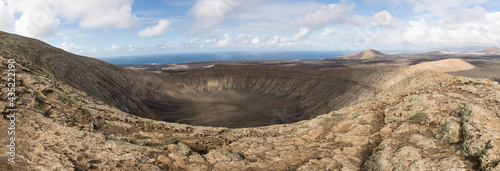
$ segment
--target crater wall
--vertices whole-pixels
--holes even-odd
[[[135,115],[158,120],[204,126],[218,126],[234,128],[263,126],[268,125],[290,123],[312,118],[325,113],[368,100],[376,94],[386,89],[403,77],[402,69],[395,67],[343,67],[316,69],[311,68],[264,65],[223,65],[191,72],[162,74],[125,69],[96,59],[75,55],[53,47],[38,40],[1,33],[1,43],[5,50],[0,52],[13,54],[17,61],[23,63],[27,70],[34,70],[64,82],[78,89],[103,102]]]

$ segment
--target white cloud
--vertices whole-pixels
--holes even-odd
[[[33,37],[47,37],[53,35],[56,29],[60,22],[59,19],[58,19],[53,16],[45,15],[44,13],[24,12],[21,16],[15,23],[15,29],[16,33],[17,33],[24,36]]]
[[[111,47],[110,47],[103,52],[110,53],[110,52],[113,53],[124,53],[131,52],[136,50],[136,47],[133,45],[121,46],[114,44],[112,44]]]
[[[370,17],[362,16],[358,17],[361,22],[366,24],[359,26],[354,29],[344,30],[337,30],[338,34],[337,39],[341,38],[341,43],[350,45],[354,47],[371,48],[378,46],[383,47],[400,47],[406,45],[414,46],[409,48],[435,47],[456,46],[468,46],[472,45],[479,46],[485,46],[498,45],[500,42],[500,36],[497,28],[500,28],[500,12],[490,12],[481,6],[464,7],[473,3],[463,1],[450,1],[452,7],[441,9],[446,12],[435,12],[432,8],[422,9],[421,14],[406,22],[401,21],[388,11],[381,11]],[[318,34],[315,38],[320,36]]]
[[[14,10],[7,8],[3,0],[0,0],[0,29],[4,30],[9,29],[12,25],[14,18]]]
[[[310,33],[310,29],[308,28],[300,28],[300,29],[299,33],[298,33],[294,35],[293,34],[292,40],[295,41],[299,41],[304,39],[307,38],[307,37]]]
[[[194,18],[194,24],[195,29],[204,29],[209,28],[220,23],[225,19],[240,5],[242,4],[243,0],[197,0],[197,1],[190,11]]]
[[[334,28],[330,28],[326,27],[328,28],[324,28],[322,32],[314,37],[316,38],[314,39],[321,40],[326,40],[330,38],[330,37],[336,33],[336,29]]]
[[[238,15],[233,17],[234,20],[240,22],[245,22],[237,29],[241,30],[245,30],[251,32],[255,34],[268,33],[274,33],[286,31],[294,31],[300,27],[289,28],[290,22],[296,20],[301,17],[305,16],[307,14],[312,13],[321,7],[320,3],[310,2],[279,3],[275,1],[267,1],[264,3],[258,4],[252,9],[244,11],[242,10],[238,11]]]
[[[341,19],[341,22],[345,24],[348,24],[356,26],[360,26],[366,24],[367,18],[365,16],[359,15],[355,15],[349,18],[347,18]]]
[[[218,40],[215,46],[216,47],[227,47],[232,40],[231,36],[230,35],[226,33],[226,34],[223,35],[223,38]]]
[[[371,19],[371,23],[373,26],[390,27],[394,27],[399,26],[403,24],[403,22],[399,21],[396,17],[392,16],[390,12],[384,10],[375,14]]]
[[[136,16],[131,13],[132,9],[133,0],[108,0],[104,1],[100,0],[61,0],[61,6],[60,10],[61,16],[68,19],[79,20],[80,27],[87,28],[115,28],[120,29],[127,28],[131,28],[135,27],[139,25],[139,20]]]
[[[307,27],[313,29],[317,29],[321,28],[330,24],[334,21],[341,19],[343,16],[347,14],[353,10],[353,6],[352,5],[340,4],[328,4],[330,5],[325,5],[321,6],[318,10],[313,13],[308,14],[298,19],[297,25],[301,27]]]
[[[59,24],[61,19],[79,21],[79,26],[83,28],[112,28],[119,29],[135,27],[139,25],[139,19],[131,13],[133,0],[108,0],[104,1],[96,0],[46,0],[42,1],[36,0],[6,0],[6,6],[4,6],[2,0],[0,4],[0,28],[6,25],[14,19],[12,14],[20,14],[20,16],[15,22],[15,29],[16,33],[26,36],[33,37],[44,37],[53,35]]]
[[[329,44],[329,47],[336,47],[336,44],[352,44],[353,47],[368,48],[372,46],[397,45],[403,44],[412,45],[429,45],[496,44],[500,43],[500,35],[497,30],[500,26],[500,13],[482,3],[488,0],[445,0],[441,1],[429,0],[363,0],[372,3],[383,3],[379,7],[388,6],[382,11],[375,11],[375,8],[365,12],[375,15],[362,15],[354,4],[343,1],[337,4],[322,4],[318,2],[301,2],[285,0],[270,1],[256,0],[252,1],[238,0],[191,0],[187,2],[179,0],[166,2],[173,6],[189,7],[190,3],[192,7],[187,13],[193,17],[193,21],[189,35],[198,38],[187,37],[184,43],[182,39],[166,44],[160,43],[150,47],[136,46],[117,43],[113,45],[91,50],[67,42],[79,40],[81,31],[93,36],[96,29],[80,29],[84,28],[98,28],[113,29],[134,28],[140,24],[139,20],[134,14],[143,17],[151,14],[150,18],[141,18],[142,24],[152,24],[143,27],[137,33],[137,37],[159,37],[165,35],[171,26],[171,20],[157,18],[161,12],[155,11],[132,11],[133,0],[43,0],[0,0],[0,29],[12,29],[22,35],[33,37],[51,36],[56,30],[59,34],[55,35],[66,42],[59,47],[75,52],[81,51],[87,53],[96,52],[110,54],[147,51],[153,49],[159,51],[167,49],[196,49],[200,47],[209,48],[264,48],[299,47]],[[58,29],[59,23],[70,24],[78,23],[79,27],[74,33]],[[179,22],[191,20],[180,18]],[[417,16],[408,16],[416,13]]]
[[[432,0],[407,0],[409,1],[405,1],[413,6],[413,11],[419,13],[426,13],[427,15],[436,16],[446,16],[448,12],[448,9],[465,8],[471,5],[480,4],[487,2],[489,1],[487,0],[438,0],[440,1]]]
[[[135,46],[133,45],[128,45],[128,51],[131,52],[135,50]]]
[[[251,41],[251,43],[256,45],[259,44],[260,40],[258,37],[254,37]]]
[[[498,34],[498,28],[500,28],[500,12],[493,12],[485,14],[486,18],[486,19],[485,23],[490,23],[487,25],[482,25],[483,28],[482,29],[478,29],[479,33],[480,33],[485,37],[491,42],[493,42],[497,44],[500,44],[500,34]]]
[[[270,38],[266,41],[266,45],[267,44],[271,46],[274,46],[279,43],[280,39],[280,38],[279,36],[275,36]]]
[[[369,24],[370,26],[379,27],[395,27],[400,26],[404,24],[404,22],[400,21],[389,12],[385,10],[384,10],[377,13],[373,16],[372,17],[360,15],[353,15],[352,17],[346,16],[348,17],[343,17],[338,19],[339,21],[337,22],[344,24],[356,26],[361,26]]]
[[[7,0],[7,8],[14,11],[16,13],[21,13],[20,17],[15,22],[15,32],[21,35],[31,37],[46,37],[50,36],[54,33],[60,22],[60,21],[57,17],[57,2],[53,0],[42,1],[44,2],[33,0]]]
[[[81,54],[79,53],[85,53],[85,48],[77,45],[74,43],[63,42],[61,45],[57,46],[57,47],[69,52]]]
[[[280,36],[275,36],[271,37],[267,37],[267,41],[265,41],[262,45],[262,47],[289,47],[294,44],[300,44],[297,42],[290,42],[292,41],[288,38]]]
[[[190,34],[198,36],[201,35],[210,37],[222,32],[243,32],[257,35],[274,34],[288,34],[297,29],[301,26],[294,27],[290,27],[290,22],[309,13],[312,13],[320,8],[322,4],[315,2],[301,2],[279,1],[272,1],[254,0],[250,1],[238,0],[198,0],[196,4],[191,8],[189,12],[193,17],[194,20]]]
[[[232,47],[240,44],[233,42],[233,37],[231,37],[229,33],[224,33],[224,34],[219,36],[215,38],[210,39],[206,39],[201,45],[198,45],[202,48],[221,48]],[[191,42],[191,44],[197,44],[192,42]]]
[[[157,25],[140,30],[137,34],[137,36],[142,37],[147,37],[145,38],[154,37],[158,37],[163,36],[169,27],[171,23],[168,19],[161,19],[158,23],[158,25]]]
[[[486,11],[483,7],[477,6],[476,6],[472,9],[463,9],[449,10],[448,15],[439,21],[443,24],[454,26],[458,26],[463,23],[474,22],[478,22],[485,21],[486,17]]]
[[[170,46],[172,48],[182,47],[193,48],[199,48],[203,49],[208,48],[225,49],[230,48],[245,49],[252,48],[267,49],[280,48],[297,47],[313,45],[318,45],[318,43],[307,41],[296,41],[291,39],[284,36],[268,36],[270,35],[259,36],[243,34],[239,34],[236,36],[232,36],[228,33],[224,33],[224,34],[211,38],[195,42],[191,42],[187,44],[178,44]],[[305,32],[303,28],[304,34]]]
[[[415,21],[413,20],[409,21],[409,29],[408,27],[403,35],[402,34],[401,40],[407,43],[415,43],[417,44],[424,40],[428,35],[429,27],[427,23],[424,19],[420,19]]]
[[[114,44],[112,44],[110,48],[108,50],[112,52],[116,51],[117,49],[122,48]]]
[[[113,56],[117,54],[124,55],[132,53],[130,52],[143,51],[149,51],[152,49],[157,50],[162,48],[166,48],[163,46],[169,46],[164,44],[166,43],[152,45],[149,47],[145,46],[143,47],[139,47],[130,44],[125,46],[122,46],[114,44],[107,48],[96,48],[92,49],[82,46],[78,45],[75,43],[64,42],[57,46],[55,46],[69,52],[82,55],[89,55],[93,56],[95,55],[102,56],[113,55]]]
[[[387,26],[391,23],[393,19],[392,15],[388,12],[384,10],[384,11],[379,12],[375,14],[372,21],[372,25],[377,26]]]
[[[436,21],[428,20],[421,18],[417,20],[413,20],[409,21],[409,26],[405,31],[400,39],[409,43],[423,45],[477,45],[496,44],[500,43],[500,37],[498,34],[498,29],[500,26],[500,12],[495,12],[489,13],[483,12],[482,8],[475,7],[474,9],[460,9],[446,17]],[[470,15],[463,15],[458,11],[467,11],[471,12]]]

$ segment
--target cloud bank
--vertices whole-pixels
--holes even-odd
[[[158,53],[174,51],[215,50],[284,49],[363,50],[369,48],[388,48],[399,49],[403,47],[438,47],[449,46],[500,46],[500,35],[497,30],[500,26],[500,13],[498,1],[488,0],[376,0],[352,1],[344,0],[333,3],[321,3],[317,1],[287,0],[270,1],[258,0],[249,1],[241,0],[191,0],[187,1],[175,0],[162,3],[170,4],[170,8],[138,11],[134,11],[138,3],[153,3],[153,2],[126,0],[43,0],[0,0],[0,29],[36,38],[59,39],[55,44],[64,49],[75,52],[95,53],[144,52],[154,51]],[[112,30],[114,34],[106,38],[96,51],[94,44],[86,43],[82,34],[94,35],[108,35]],[[174,16],[170,16],[170,11],[178,11]],[[117,42],[113,36],[123,36],[118,38],[121,42]],[[148,43],[151,39],[141,38],[160,38]],[[74,28],[61,30],[69,25]]]
[[[243,0],[197,0],[196,4],[192,7],[190,11],[193,15],[194,21],[193,27],[196,29],[205,29],[210,28],[221,23],[225,19],[241,5],[243,4]]]
[[[132,8],[133,0],[108,0],[104,1],[98,0],[46,0],[42,1],[36,0],[0,0],[0,28],[7,29],[14,23],[14,31],[19,34],[26,36],[38,38],[52,36],[62,20],[77,21],[79,26],[83,28],[125,29],[137,27],[140,23],[138,18],[132,14]],[[20,14],[19,19],[14,19],[14,14]]]

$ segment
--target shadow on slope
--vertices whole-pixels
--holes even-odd
[[[72,54],[51,46],[40,41],[11,34],[0,32],[0,55],[11,57],[22,63],[34,74],[43,74],[62,81],[74,87],[87,93],[96,99],[129,113],[139,116],[164,121],[206,126],[220,126],[233,128],[252,127],[295,122],[306,119],[310,119],[327,112],[363,102],[369,99],[379,92],[389,87],[401,78],[401,69],[388,67],[381,68],[375,67],[342,67],[319,69],[262,65],[225,65],[192,72],[159,74],[150,72],[129,70],[95,59]]]

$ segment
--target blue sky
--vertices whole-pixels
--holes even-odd
[[[452,47],[456,48],[475,46],[485,47],[500,46],[500,2],[487,0],[362,0],[358,1],[302,0],[150,0],[146,1],[122,0],[0,0],[0,30],[40,39],[52,45],[77,54],[96,57],[212,51],[237,51],[300,50],[340,50],[359,51],[371,48],[380,50],[403,51],[421,51]]]

